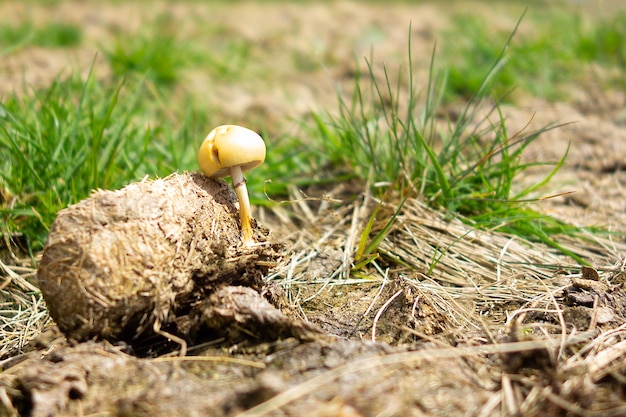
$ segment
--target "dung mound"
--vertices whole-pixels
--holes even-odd
[[[39,284],[52,317],[68,339],[83,341],[96,338],[133,343],[157,334],[187,339],[200,325],[191,321],[203,315],[196,310],[215,290],[232,285],[249,287],[260,292],[263,286],[262,276],[279,260],[278,245],[268,243],[268,232],[253,224],[257,245],[242,247],[236,196],[225,181],[210,179],[201,174],[183,173],[161,179],[138,182],[116,191],[96,191],[88,198],[60,212],[52,226],[38,271]]]

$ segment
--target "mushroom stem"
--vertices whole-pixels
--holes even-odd
[[[248,246],[254,244],[254,242],[251,224],[251,209],[246,185],[246,181],[244,177],[240,166],[235,166],[230,168],[230,172],[233,186],[239,202],[240,208],[240,218],[243,241],[243,245]]]

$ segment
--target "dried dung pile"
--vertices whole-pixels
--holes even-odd
[[[209,296],[229,286],[248,286],[256,296],[263,288],[262,278],[279,259],[280,245],[268,242],[269,232],[254,224],[256,245],[242,246],[236,195],[225,181],[210,179],[200,174],[172,174],[168,178],[133,183],[118,191],[96,191],[87,199],[60,212],[51,229],[38,272],[39,284],[52,316],[64,334],[70,339],[81,341],[97,338],[133,343],[156,334],[175,340],[194,340],[206,320]],[[273,310],[271,306],[262,299],[258,302]]]

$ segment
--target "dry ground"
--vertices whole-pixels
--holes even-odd
[[[286,243],[285,261],[267,280],[283,284],[288,302],[284,311],[321,328],[330,337],[303,344],[293,339],[259,343],[247,339],[226,347],[211,343],[190,349],[190,357],[137,358],[126,353],[125,347],[96,342],[69,346],[45,317],[40,298],[26,295],[33,288],[33,269],[12,259],[3,268],[7,284],[1,286],[3,300],[28,306],[20,325],[2,330],[5,339],[0,384],[0,410],[3,415],[215,415],[417,416],[430,415],[479,416],[530,415],[626,416],[626,248],[622,238],[566,242],[586,251],[593,268],[582,268],[542,247],[495,233],[473,231],[416,201],[409,201],[382,247],[390,259],[401,259],[403,264],[387,262],[364,278],[346,278],[357,235],[372,206],[372,199],[349,183],[327,190],[324,201],[308,201],[294,190],[294,205],[259,211],[257,217]],[[297,129],[290,120],[303,117],[312,109],[334,107],[334,84],[350,85],[354,55],[368,55],[372,43],[377,59],[392,67],[406,57],[407,29],[411,21],[418,77],[425,76],[433,42],[449,22],[450,9],[444,6],[399,4],[392,7],[345,2],[328,4],[240,3],[224,6],[158,4],[148,10],[134,3],[63,2],[51,7],[33,7],[17,1],[0,3],[0,16],[35,20],[60,19],[81,24],[86,30],[84,45],[73,51],[26,48],[4,57],[0,63],[0,96],[24,82],[41,87],[70,65],[86,73],[99,46],[108,43],[116,29],[141,30],[141,22],[166,11],[179,21],[228,22],[233,33],[256,42],[255,59],[274,76],[261,85],[252,80],[234,85],[209,86],[201,72],[187,72],[179,94],[207,94],[223,104],[223,116],[243,120],[251,114],[262,115],[274,131]],[[626,232],[626,120],[624,91],[602,91],[592,80],[573,89],[572,100],[562,104],[527,98],[503,107],[512,133],[531,121],[534,128],[553,122],[576,122],[542,136],[529,150],[527,159],[552,160],[559,158],[570,144],[569,160],[554,181],[552,192],[577,191],[566,198],[545,201],[539,209],[577,225],[602,225],[618,232]],[[513,27],[518,11],[464,3],[454,7],[490,14],[498,25]],[[291,60],[294,53],[326,61],[328,68],[297,72]],[[108,78],[106,65],[98,59],[95,74]],[[431,271],[431,260],[440,254],[442,259]],[[193,25],[181,25],[181,31],[193,31]]]

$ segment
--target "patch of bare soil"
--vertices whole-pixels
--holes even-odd
[[[590,261],[593,267],[581,267],[545,247],[502,234],[478,231],[415,200],[408,200],[381,247],[376,269],[370,266],[348,274],[361,231],[377,201],[352,184],[341,184],[331,189],[305,191],[321,199],[313,201],[294,191],[290,208],[257,209],[258,222],[272,231],[267,245],[284,244],[283,259],[263,280],[238,281],[226,270],[206,265],[206,254],[248,269],[269,267],[232,250],[236,239],[223,231],[198,227],[199,218],[171,217],[187,240],[177,246],[170,229],[154,230],[170,261],[182,264],[162,278],[151,263],[128,265],[128,272],[106,281],[107,263],[92,262],[96,285],[87,287],[96,301],[79,304],[59,293],[51,298],[61,328],[74,339],[98,339],[80,343],[65,338],[51,321],[42,332],[41,306],[31,302],[33,269],[21,264],[0,264],[6,282],[0,285],[3,302],[24,307],[25,316],[4,331],[0,381],[0,416],[136,415],[157,416],[385,416],[626,415],[626,246],[622,236],[590,236],[589,241],[564,241]],[[404,4],[377,6],[346,2],[328,4],[240,3],[225,5],[156,3],[147,10],[143,3],[62,2],[56,5],[31,7],[19,2],[0,3],[0,16],[34,20],[65,19],[86,27],[86,43],[73,52],[26,48],[4,57],[0,65],[0,96],[18,87],[21,80],[43,87],[68,64],[87,71],[98,45],[108,43],[117,29],[141,31],[141,21],[166,12],[179,22],[225,21],[234,35],[259,41],[253,55],[276,76],[264,84],[211,86],[202,73],[187,73],[181,93],[212,94],[224,103],[224,114],[241,119],[255,112],[285,128],[288,117],[300,117],[315,107],[332,108],[336,100],[331,79],[349,85],[354,74],[353,54],[368,55],[372,44],[379,62],[400,63],[406,55],[407,27],[412,22],[412,42],[417,74],[426,74],[433,42],[451,11],[442,6]],[[567,103],[549,103],[531,99],[503,108],[511,132],[556,122],[573,123],[545,133],[529,150],[528,160],[554,161],[570,148],[566,164],[554,181],[554,192],[577,191],[564,198],[541,201],[540,210],[579,225],[604,225],[616,231],[626,232],[624,175],[626,134],[623,92],[603,92],[590,81]],[[141,350],[136,337],[110,337],[99,330],[128,330],[136,321],[159,334],[145,334]],[[307,72],[293,68],[293,55],[320,57],[329,67]],[[139,312],[107,323],[113,298]],[[495,20],[513,24],[517,18],[492,8]],[[63,309],[77,309],[79,322],[63,322]],[[76,236],[64,250],[81,247],[90,236]],[[201,243],[212,249],[183,259]],[[127,280],[133,274],[153,277],[144,283]],[[105,64],[96,60],[98,76],[108,76]],[[235,221],[231,211],[221,208],[226,222]],[[145,242],[138,238],[128,243],[128,251]],[[180,358],[181,341],[188,343],[186,356]],[[195,33],[191,24],[181,26],[181,32]],[[84,265],[67,264],[68,269],[80,272]],[[216,237],[220,244],[210,246],[206,236]],[[374,232],[385,225],[374,223]]]

